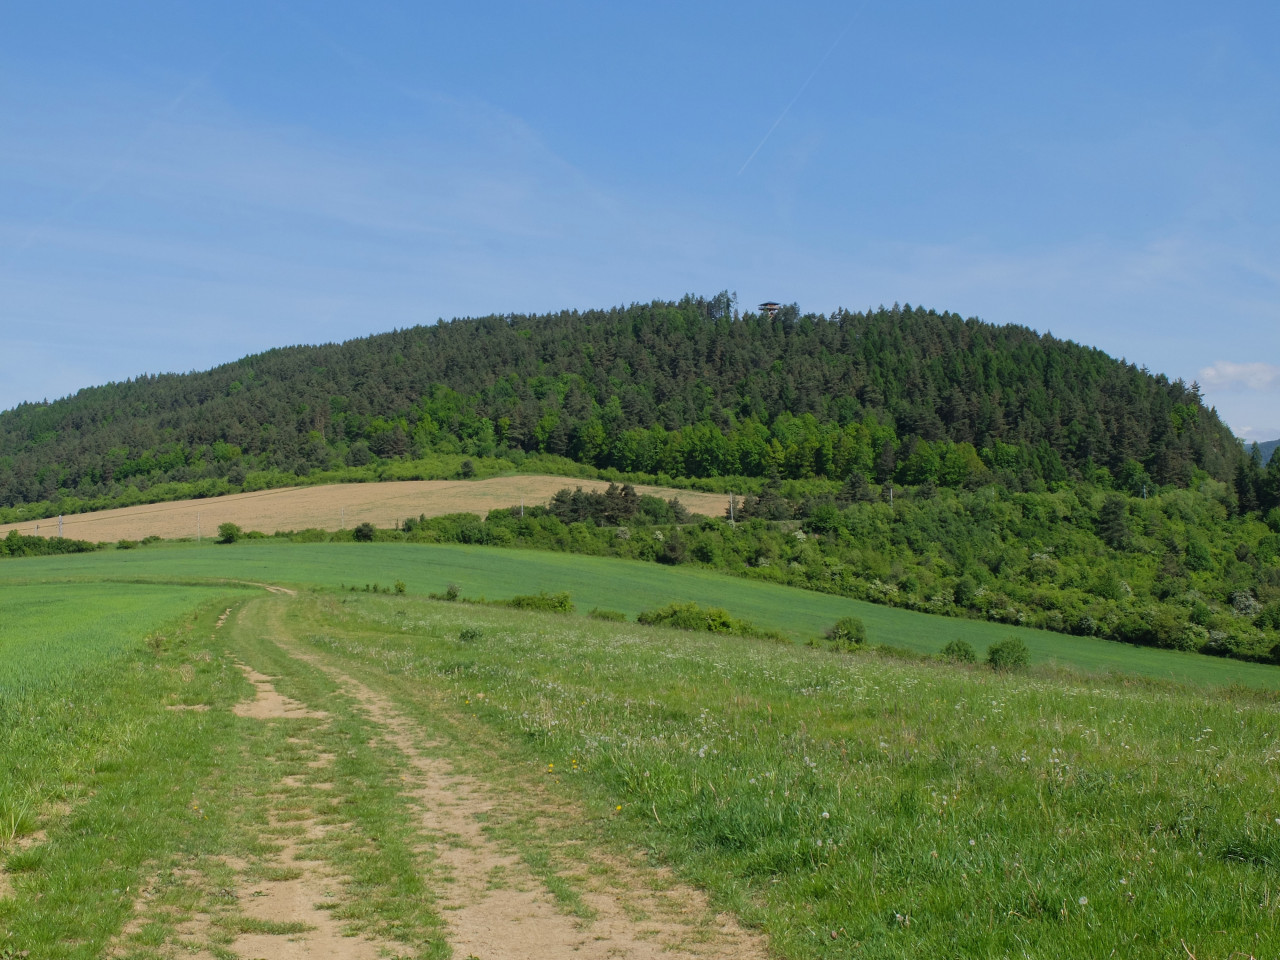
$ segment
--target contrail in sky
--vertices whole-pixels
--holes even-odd
[[[793,98],[786,106],[757,146],[738,171],[738,176],[742,173],[769,139],[793,106],[805,91],[830,56],[852,27],[865,4],[855,12],[846,26],[837,37],[819,61]]]

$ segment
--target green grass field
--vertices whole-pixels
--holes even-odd
[[[228,545],[172,544],[137,550],[27,559],[0,565],[0,585],[28,580],[151,580],[190,582],[233,579],[330,588],[406,582],[409,594],[426,595],[456,582],[464,596],[496,599],[542,591],[568,591],[581,612],[595,607],[617,610],[630,616],[678,600],[724,607],[736,616],[802,641],[820,635],[841,616],[857,616],[865,622],[871,642],[932,654],[957,637],[971,643],[981,654],[990,644],[1011,635],[1024,639],[1035,662],[1097,673],[1121,672],[1140,676],[1223,686],[1237,684],[1265,689],[1280,689],[1280,668],[1180,652],[1135,647],[1102,640],[919,613],[728,576],[704,570],[564,554],[449,545],[381,544],[300,544],[265,542]]]
[[[777,957],[1268,957],[1280,955],[1280,729],[1273,668],[922,615],[701,572],[559,554],[418,545],[249,543],[230,546],[190,545],[3,562],[0,574],[0,956],[153,959],[203,952],[220,960],[269,954],[252,937],[312,935],[329,923],[348,938],[375,937],[386,957],[450,957],[458,856],[484,842],[510,857],[484,888],[539,887],[590,936],[599,882],[642,854],[764,934]],[[803,641],[847,614],[864,619],[872,641],[928,652],[959,636],[978,646],[1017,633],[1032,647],[1033,667],[1023,674],[715,635],[425,598],[453,581],[469,597],[567,590],[579,606],[635,612],[681,599],[715,606]],[[266,922],[253,913],[255,898],[304,874],[285,857],[296,849],[332,887],[330,907],[305,922]],[[477,833],[470,841],[424,824],[417,800],[443,766],[466,778]],[[256,666],[299,710],[267,721],[232,711],[256,694],[237,664]],[[398,727],[362,705],[357,683],[408,719]],[[624,898],[661,875],[627,867],[615,882]],[[399,580],[409,585],[404,597],[337,589]],[[304,587],[298,596],[270,595],[245,581]],[[426,768],[395,743],[411,729]]]
[[[237,592],[223,587],[134,584],[122,589],[105,589],[98,582],[56,585],[35,584],[24,586],[6,584],[0,595],[0,691],[11,696],[25,688],[64,683],[86,671],[98,670],[135,647],[148,632],[217,596]]]
[[[1179,689],[1133,688],[1118,680],[1083,686],[1073,681],[824,653],[739,638],[689,634],[396,598],[363,598],[294,609],[295,630],[312,645],[397,688],[420,722],[466,745],[496,734],[500,756],[470,761],[481,774],[516,791],[528,780],[554,781],[569,796],[586,797],[613,837],[648,847],[769,933],[774,948],[784,957],[1018,956],[1051,957],[1173,956],[1184,940],[1197,957],[1274,956],[1280,945],[1275,866],[1280,862],[1280,809],[1275,794],[1280,735],[1273,699],[1244,695],[1211,701]],[[460,641],[463,622],[479,634]]]

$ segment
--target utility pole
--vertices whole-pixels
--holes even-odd
[[[201,520],[201,516],[199,510],[197,513],[197,539],[198,543],[202,541]]]
[[[731,526],[736,525],[736,518],[735,514],[736,500],[735,494],[731,490],[729,497],[730,519]]]
[[[345,529],[345,508],[344,506],[340,508],[340,529]]]
[[[60,514],[58,518],[58,537],[62,539],[63,533],[63,515]]]
[[[521,518],[524,518],[524,498],[522,494],[521,501],[521,512],[520,514]]]

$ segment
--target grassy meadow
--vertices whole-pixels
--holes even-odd
[[[367,681],[389,683],[419,722],[452,737],[464,762],[517,793],[539,782],[587,804],[605,838],[643,846],[765,930],[781,956],[1171,956],[1184,941],[1196,957],[1275,956],[1280,947],[1276,864],[1280,862],[1280,804],[1276,797],[1280,736],[1273,698],[1240,692],[1211,699],[1173,686],[996,674],[986,670],[832,654],[732,637],[715,637],[398,598],[321,599],[294,609],[294,631],[317,649],[348,661]],[[493,743],[488,753],[464,745]]]
[[[413,770],[330,667],[376,692],[412,721],[422,749],[473,779],[484,836],[512,853],[584,930],[594,921],[587,888],[607,865],[640,856],[708,892],[715,908],[732,910],[782,957],[1280,957],[1280,735],[1275,668],[935,617],[697,571],[578,556],[449,546],[263,543],[183,545],[0,562],[0,956],[161,958],[202,951],[221,960],[244,954],[249,937],[311,928],[254,920],[251,900],[266,884],[298,875],[281,857],[300,849],[336,891],[322,921],[379,942],[385,956],[447,958],[450,874],[430,850],[456,841],[426,832],[413,807]],[[928,653],[960,636],[978,648],[1015,634],[1032,648],[1032,668],[1020,673],[610,622],[580,615],[594,607],[634,614],[678,599],[713,605],[802,642],[849,614],[863,618],[872,642]],[[568,590],[579,616],[428,599],[452,582],[469,598]],[[311,710],[265,722],[232,711],[255,694],[239,663],[269,674],[279,692]],[[270,595],[249,583],[285,583],[299,595]],[[405,595],[364,592],[401,579]]]

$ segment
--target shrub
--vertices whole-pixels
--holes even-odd
[[[553,594],[548,594],[544,592],[534,595],[518,595],[505,602],[505,605],[518,609],[538,610],[562,613],[572,613],[575,608],[568,593],[563,591]]]
[[[665,541],[662,548],[658,553],[656,558],[659,563],[670,565],[676,565],[686,562],[688,558],[687,548],[683,540],[678,533],[673,533],[669,539]]]
[[[394,592],[397,594],[405,594],[406,592],[407,586],[403,580],[396,580],[394,586]]]
[[[236,542],[244,534],[240,526],[231,522],[227,522],[219,525],[218,530],[218,543],[228,544]]]
[[[826,636],[838,649],[853,649],[864,643],[867,638],[865,626],[858,617],[845,617],[840,619],[826,631]]]
[[[993,644],[988,649],[986,661],[996,671],[1007,671],[1020,669],[1029,665],[1030,661],[1029,651],[1024,641],[1017,637],[1009,637]]]
[[[117,542],[116,546],[118,550],[124,550],[133,549],[139,546],[139,542],[137,541],[126,539],[121,539]]]
[[[588,614],[589,617],[594,619],[613,622],[625,622],[627,618],[625,614],[619,611],[606,609],[594,608]]]
[[[685,630],[736,634],[767,639],[784,640],[784,636],[776,631],[762,629],[749,622],[735,618],[722,608],[705,608],[691,602],[681,603],[677,602],[655,610],[644,611],[637,615],[637,622],[647,625],[665,626]]]
[[[734,620],[728,612],[722,608],[704,608],[693,602],[681,603],[677,602],[655,610],[644,611],[637,615],[637,621],[642,624],[666,626],[684,630],[728,633],[733,631]]]
[[[954,589],[954,601],[959,606],[971,606],[979,597],[979,586],[972,576],[965,575],[958,580]]]
[[[432,593],[428,594],[430,599],[447,601],[452,602],[457,601],[460,597],[460,588],[455,583],[449,583],[444,593]]]
[[[472,627],[462,628],[458,635],[458,640],[465,643],[474,642],[482,639],[483,633],[480,629]]]
[[[1269,627],[1273,629],[1280,629],[1280,600],[1270,602],[1261,612],[1260,612],[1254,622],[1256,626],[1262,629]]]
[[[362,522],[355,527],[353,531],[353,539],[360,542],[370,542],[374,540],[375,532],[374,526],[368,522]]]
[[[977,659],[976,652],[972,645],[963,639],[954,639],[946,644],[941,650],[940,655],[942,659],[956,663],[976,663]]]

